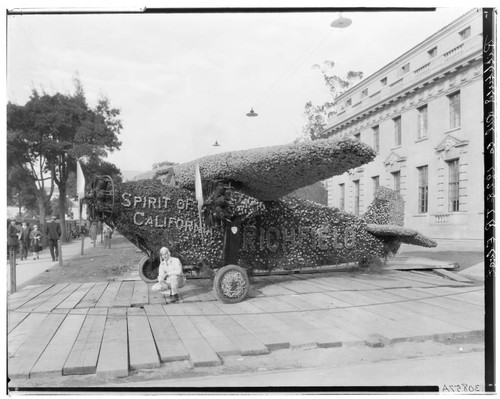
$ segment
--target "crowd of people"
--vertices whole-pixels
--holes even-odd
[[[35,223],[32,228],[28,222],[24,222],[20,223],[13,219],[8,221],[7,232],[7,237],[8,257],[13,252],[19,257],[21,261],[26,260],[31,256],[34,260],[38,260],[41,251],[48,246],[52,261],[58,261],[59,257],[58,247],[58,243],[61,238],[61,227],[55,216],[51,216],[50,221],[45,224],[44,231]],[[105,248],[111,249],[111,240],[114,230],[104,222],[102,226],[103,239]],[[94,243],[97,241],[98,226],[95,222],[91,225],[89,233]]]

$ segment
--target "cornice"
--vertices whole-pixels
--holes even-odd
[[[429,102],[454,90],[458,90],[475,80],[480,79],[482,75],[482,67],[481,58],[474,57],[473,59],[465,60],[448,71],[440,73],[405,89],[405,90],[387,98],[329,130],[330,135],[344,134],[348,135],[378,124],[387,119],[397,116],[403,112],[417,107]]]

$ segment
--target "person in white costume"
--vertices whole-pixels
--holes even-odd
[[[186,278],[183,272],[182,265],[179,259],[174,257],[171,257],[168,248],[162,247],[160,250],[160,254],[161,262],[159,268],[158,282],[152,288],[153,291],[157,292],[169,289],[170,291],[170,302],[174,303],[179,300],[178,289],[184,287],[186,283]]]

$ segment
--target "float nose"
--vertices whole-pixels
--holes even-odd
[[[105,222],[110,220],[113,215],[115,204],[115,189],[113,179],[108,175],[94,175],[89,189],[85,195],[85,201],[88,207],[89,219],[91,221],[98,221]]]

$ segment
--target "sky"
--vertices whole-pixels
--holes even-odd
[[[342,17],[352,19],[352,25],[343,29],[329,27],[330,23],[339,17],[338,12],[256,13],[133,14],[77,15],[12,15],[7,17],[7,100],[21,105],[26,103],[33,89],[53,94],[57,92],[70,93],[74,91],[72,80],[78,73],[90,105],[95,106],[100,96],[106,96],[113,107],[120,109],[123,128],[119,137],[122,143],[121,149],[110,154],[107,160],[123,170],[148,171],[159,161],[184,162],[215,153],[288,143],[299,137],[305,124],[304,107],[309,100],[318,105],[331,99],[319,71],[311,66],[327,60],[335,61],[335,72],[341,76],[350,70],[360,70],[367,77],[469,10],[472,6],[440,7],[434,12],[343,12]],[[259,117],[246,117],[252,107]],[[213,147],[216,140],[220,147]]]

